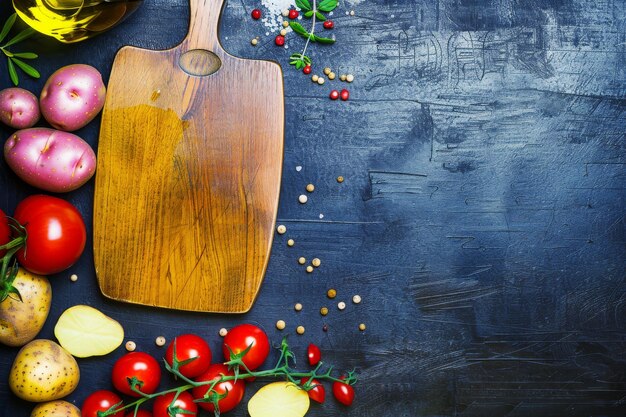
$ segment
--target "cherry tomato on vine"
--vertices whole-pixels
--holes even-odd
[[[211,350],[207,342],[202,338],[194,334],[184,334],[177,337],[171,342],[166,351],[165,358],[170,367],[173,363],[174,343],[176,350],[176,358],[178,362],[182,362],[194,358],[193,360],[179,367],[180,373],[189,378],[197,377],[207,370],[211,363],[211,359],[212,355]]]
[[[0,212],[0,246],[4,245],[11,240],[11,229],[8,222],[8,219],[5,214],[1,209]],[[4,250],[0,250],[0,257],[4,255],[6,251]]]
[[[135,397],[139,397],[141,395],[131,390],[129,379],[134,377],[142,382],[135,386],[142,392],[148,394],[154,393],[158,387],[161,377],[161,370],[158,362],[155,358],[148,354],[143,352],[131,352],[126,354],[117,360],[113,367],[112,376],[112,382],[115,388],[122,393]]]
[[[178,408],[178,412],[173,415],[169,414],[168,409],[174,398],[175,394],[174,392],[158,396],[155,400],[153,406],[153,417],[196,417],[198,409],[196,404],[193,401],[193,396],[186,391],[182,391],[174,403],[174,408]],[[184,410],[185,412],[180,412]]]
[[[244,324],[233,327],[227,334],[224,339],[223,351],[224,357],[227,361],[230,360],[230,356],[229,347],[236,356],[251,346],[250,350],[243,356],[242,361],[248,369],[253,370],[257,368],[265,361],[269,354],[270,346],[268,338],[265,332],[257,326],[250,324]]]
[[[98,417],[98,411],[105,411],[117,404],[121,403],[121,398],[114,392],[106,390],[101,390],[93,392],[84,401],[81,408],[81,417]],[[124,411],[119,411],[109,417],[124,417]]]
[[[45,195],[32,195],[21,201],[17,206],[13,217],[25,228],[27,235],[25,248],[21,249],[17,252],[17,260],[24,268],[33,273],[43,275],[48,275],[60,272],[68,268],[78,260],[84,249],[86,242],[86,228],[80,212],[70,203],[59,198]]]
[[[310,399],[319,403],[324,403],[325,399],[325,389],[323,385],[317,380],[313,379],[311,383],[312,387],[309,391],[307,391]],[[303,378],[300,385],[304,385],[307,381],[308,383],[309,378]]]
[[[315,366],[316,365],[320,362],[321,358],[321,352],[318,346],[311,344],[310,343],[307,349],[308,361],[311,366]]]
[[[351,405],[354,399],[355,394],[354,393],[354,388],[350,385],[343,382],[335,381],[332,388],[334,397],[342,404],[347,406]],[[339,378],[344,380],[344,377]]]
[[[127,413],[125,417],[153,417],[152,413],[148,411],[140,409],[141,410],[138,410],[136,416],[134,412],[134,411]]]
[[[236,382],[233,380],[221,382],[213,388],[217,395],[222,395],[226,394],[226,396],[218,401],[218,407],[221,414],[231,410],[237,406],[243,398],[245,391],[245,384],[244,380],[238,379]],[[207,371],[194,380],[199,382],[204,381],[208,381],[219,380],[221,375],[233,376],[234,374],[228,367],[222,364],[214,364],[209,367]],[[202,398],[210,388],[208,385],[193,387],[192,394],[196,400]],[[196,402],[200,407],[211,412],[215,411],[214,403],[208,402]]]

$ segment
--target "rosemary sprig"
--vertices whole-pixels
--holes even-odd
[[[307,40],[301,53],[295,53],[290,56],[290,64],[299,70],[311,64],[312,60],[306,53],[308,47],[311,42],[315,42],[325,44],[331,44],[335,42],[335,38],[329,38],[315,35],[315,27],[317,21],[324,21],[328,18],[323,14],[333,11],[338,6],[338,0],[323,0],[318,3],[317,0],[313,0],[312,6],[309,0],[296,0],[296,6],[300,8],[304,14],[304,17],[311,19],[311,27],[308,31],[301,23],[294,21],[290,21],[290,26],[293,31]]]
[[[22,41],[27,39],[37,32],[29,27],[21,31],[3,44],[0,44],[0,50],[7,58],[7,66],[10,78],[14,85],[19,85],[19,79],[17,69],[18,68],[28,75],[34,78],[40,78],[40,73],[29,64],[22,60],[35,59],[39,56],[31,52],[19,52],[15,53],[9,50],[8,48]],[[15,12],[6,20],[0,33],[0,43],[5,39],[13,27],[17,19],[17,15]]]

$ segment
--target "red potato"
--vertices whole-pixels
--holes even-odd
[[[46,128],[32,128],[17,131],[5,142],[4,151],[5,158],[10,168],[24,181],[34,186],[50,192],[68,192],[79,188],[93,176],[96,168],[96,156],[89,144],[74,134]]]
[[[74,64],[61,68],[52,74],[46,82],[40,96],[40,106],[42,115],[54,128],[65,131],[73,131],[81,128],[90,122],[103,108],[106,93],[106,89],[99,71],[92,66],[81,64]]]
[[[8,88],[0,91],[0,121],[10,127],[17,129],[22,129],[34,126],[40,118],[39,104],[36,96],[29,91],[21,88]]]

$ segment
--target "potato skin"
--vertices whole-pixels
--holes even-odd
[[[72,191],[80,187],[94,175],[96,167],[96,156],[89,144],[74,134],[46,128],[31,128],[18,131],[9,137],[5,143],[4,152],[6,162],[21,179],[34,186],[47,191],[59,193]]]
[[[61,400],[57,400],[39,404],[32,411],[30,417],[81,417],[81,413],[79,409],[74,405],[66,401]]]
[[[54,72],[45,83],[40,96],[40,107],[42,115],[53,127],[65,131],[74,131],[88,124],[100,111],[103,107],[106,94],[106,89],[99,71],[94,67],[83,64],[73,64],[61,68]]]
[[[22,302],[9,297],[0,303],[0,343],[10,346],[22,346],[35,338],[42,328],[48,316],[52,298],[52,290],[48,279],[44,276],[33,274],[19,267],[18,273],[13,283],[20,293]]]
[[[9,372],[9,387],[16,396],[24,400],[34,402],[43,402],[55,400],[65,397],[74,391],[78,385],[80,377],[80,371],[75,358],[53,341],[44,339],[36,339],[23,346],[17,355]]]
[[[38,99],[34,94],[27,90],[21,88],[13,87],[4,89],[0,91],[0,121],[10,127],[17,129],[22,129],[34,126],[40,118],[40,113]]]

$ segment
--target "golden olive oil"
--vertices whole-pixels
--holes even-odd
[[[13,0],[13,5],[20,18],[37,31],[46,35],[51,36],[65,43],[77,42],[94,36],[109,29],[117,24],[139,7],[141,0]]]

